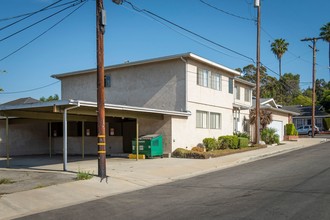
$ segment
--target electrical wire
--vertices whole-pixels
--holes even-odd
[[[254,59],[243,54],[227,47],[213,41],[196,33],[185,28],[156,14],[148,10],[144,9],[140,9],[130,2],[126,0],[123,1],[125,2],[131,6],[133,10],[134,10],[141,13],[146,13],[158,18],[178,28],[187,32],[204,40],[219,47],[229,51],[235,54],[245,58],[255,63]]]
[[[202,0],[200,0],[200,2],[210,7],[223,13],[231,16],[234,17],[241,19],[250,21],[254,21],[254,22],[257,20],[249,18],[240,16],[223,10],[206,2]]]
[[[49,5],[39,10],[32,13],[31,13],[23,18],[9,24],[4,26],[5,27],[1,27],[0,30],[1,31],[18,23],[38,13],[43,11],[48,8],[54,5],[55,5],[60,2],[64,0],[59,0],[57,1],[56,2]]]
[[[47,85],[36,88],[25,90],[21,91],[9,92],[0,92],[0,95],[6,95],[11,94],[24,93],[38,90],[51,86],[60,82],[61,81],[57,81],[50,84],[47,84]]]
[[[6,18],[4,18],[0,19],[0,23],[1,22],[9,20],[16,19],[21,17],[31,15],[29,14],[34,14],[34,13],[39,11],[40,10],[32,12],[31,12],[23,14],[10,17]],[[44,11],[56,8],[61,7],[65,5],[70,4],[78,0],[75,0],[68,2],[58,5],[50,7],[48,5],[47,8],[42,11]]]
[[[59,24],[75,12],[83,6],[87,1],[82,1],[78,4],[82,4],[64,17],[49,28],[30,41],[25,44],[9,54],[4,57],[0,59],[0,62],[4,60],[12,55],[16,53],[33,42],[45,34]]]
[[[20,33],[36,25],[37,24],[41,23],[41,22],[46,20],[66,10],[77,5],[78,4],[80,4],[80,1],[79,3],[75,3],[69,6],[54,13],[28,26],[20,30],[1,39],[0,38],[0,42],[1,42]],[[80,0],[83,1],[87,1],[85,0]]]

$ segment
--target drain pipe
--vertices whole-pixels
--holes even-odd
[[[67,108],[64,109],[63,120],[63,170],[66,171],[67,171],[67,111],[70,110],[80,107],[80,103],[78,102],[77,106],[74,106]]]

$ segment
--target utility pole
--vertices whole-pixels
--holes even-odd
[[[315,110],[316,94],[315,87],[316,87],[315,83],[316,77],[316,67],[315,69],[316,63],[316,51],[317,53],[316,44],[317,40],[322,39],[324,38],[319,37],[315,38],[315,37],[313,38],[307,38],[300,40],[303,41],[312,41],[313,43],[312,50],[313,48],[313,59],[312,76],[312,122],[311,120],[312,128],[312,138],[314,138],[315,134]]]
[[[97,115],[98,135],[97,139],[98,139],[97,143],[98,147],[98,175],[101,179],[101,182],[106,176],[106,158],[105,125],[105,115],[104,100],[105,102],[104,93],[104,37],[106,21],[105,12],[103,5],[103,0],[96,0],[96,17],[97,53]]]
[[[257,62],[256,79],[256,101],[255,112],[256,116],[255,129],[255,140],[256,144],[259,144],[260,142],[260,20],[261,22],[260,15],[260,11],[261,13],[260,6],[260,0],[255,0],[255,7],[257,7],[257,47],[256,58]]]

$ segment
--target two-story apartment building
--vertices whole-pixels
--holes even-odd
[[[185,119],[175,117],[171,117],[167,120],[156,122],[157,126],[153,126],[153,122],[141,119],[140,123],[147,128],[139,130],[154,133],[159,133],[159,123],[166,125],[168,131],[162,131],[165,136],[165,143],[170,146],[166,150],[170,151],[180,147],[185,147],[189,148],[198,144],[206,137],[216,137],[223,135],[231,134],[236,130],[242,130],[241,120],[245,115],[240,116],[238,111],[242,108],[248,109],[252,104],[251,96],[254,84],[236,78],[241,73],[203,58],[191,53],[177,55],[116,65],[105,68],[105,102],[113,104],[181,112],[188,112],[192,115]],[[95,69],[55,75],[53,77],[61,80],[62,99],[72,99],[96,101],[96,75]]]
[[[248,116],[248,110],[252,105],[252,90],[255,85],[237,78],[241,74],[234,70],[191,53],[185,53],[176,55],[114,65],[105,67],[105,102],[108,107],[106,116],[107,128],[107,138],[108,154],[124,152],[130,153],[132,140],[136,135],[136,125],[138,124],[139,135],[143,135],[155,133],[163,135],[164,152],[169,153],[179,147],[190,148],[202,142],[205,137],[217,137],[223,135],[229,135],[236,131],[249,131]],[[96,69],[52,75],[61,81],[61,100],[76,100],[79,105],[76,109],[69,111],[73,114],[82,115],[87,113],[84,107],[94,108],[94,114],[96,110],[97,90],[96,83]],[[81,137],[94,139],[87,141],[84,152],[94,153],[96,144],[96,130],[95,122],[84,123],[77,118],[71,121],[71,129],[69,125],[69,149],[68,153],[77,154],[81,153]],[[44,128],[51,131],[53,153],[62,153],[63,134],[60,122],[53,123],[51,129],[47,121]],[[132,113],[144,111],[149,114],[158,115],[160,117],[144,117]],[[16,106],[1,109],[0,105],[0,111],[5,115]],[[121,113],[130,110],[132,114]],[[55,106],[59,104],[50,103]]]

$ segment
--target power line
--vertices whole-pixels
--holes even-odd
[[[69,6],[54,13],[34,23],[20,30],[1,39],[0,38],[0,42],[1,42],[20,33],[36,25],[37,24],[41,23],[41,22],[46,20],[66,10],[78,4],[80,4],[80,1],[79,3],[75,3]]]
[[[223,13],[231,16],[234,17],[245,20],[254,21],[254,22],[257,20],[249,18],[240,16],[229,12],[223,10],[204,1],[202,0],[200,0],[200,2],[210,7]]]
[[[43,86],[27,90],[20,91],[10,92],[0,92],[0,95],[15,94],[20,93],[24,93],[38,90],[51,86],[60,82],[61,81],[56,81],[56,82]]]
[[[20,22],[40,12],[41,12],[50,7],[57,4],[58,3],[62,1],[63,0],[60,0],[56,1],[56,2],[49,5],[39,10],[32,13],[31,13],[23,18],[9,24],[4,26],[5,27],[1,27],[0,30],[1,31]]]
[[[64,17],[49,28],[30,41],[25,44],[9,54],[4,57],[0,59],[0,62],[4,60],[12,55],[16,53],[30,44],[45,34],[59,24],[75,12],[84,5],[87,1],[87,0],[83,1],[82,1],[78,4],[82,4],[81,5]]]
[[[254,59],[236,51],[220,44],[213,41],[196,33],[185,28],[158,15],[148,10],[144,9],[140,9],[130,2],[126,0],[123,1],[127,3],[136,11],[142,13],[146,13],[158,18],[178,28],[187,32],[204,40],[215,45],[231,52],[235,54],[245,58],[255,63]]]
[[[16,19],[21,17],[31,15],[29,14],[34,14],[34,13],[39,11],[40,10],[32,12],[31,12],[23,14],[10,17],[6,18],[4,18],[0,19],[0,23],[1,22],[9,20]],[[58,5],[51,7],[48,6],[47,8],[42,11],[44,11],[56,8],[61,7],[65,5],[70,4],[78,0],[74,0],[69,2],[68,2]]]

